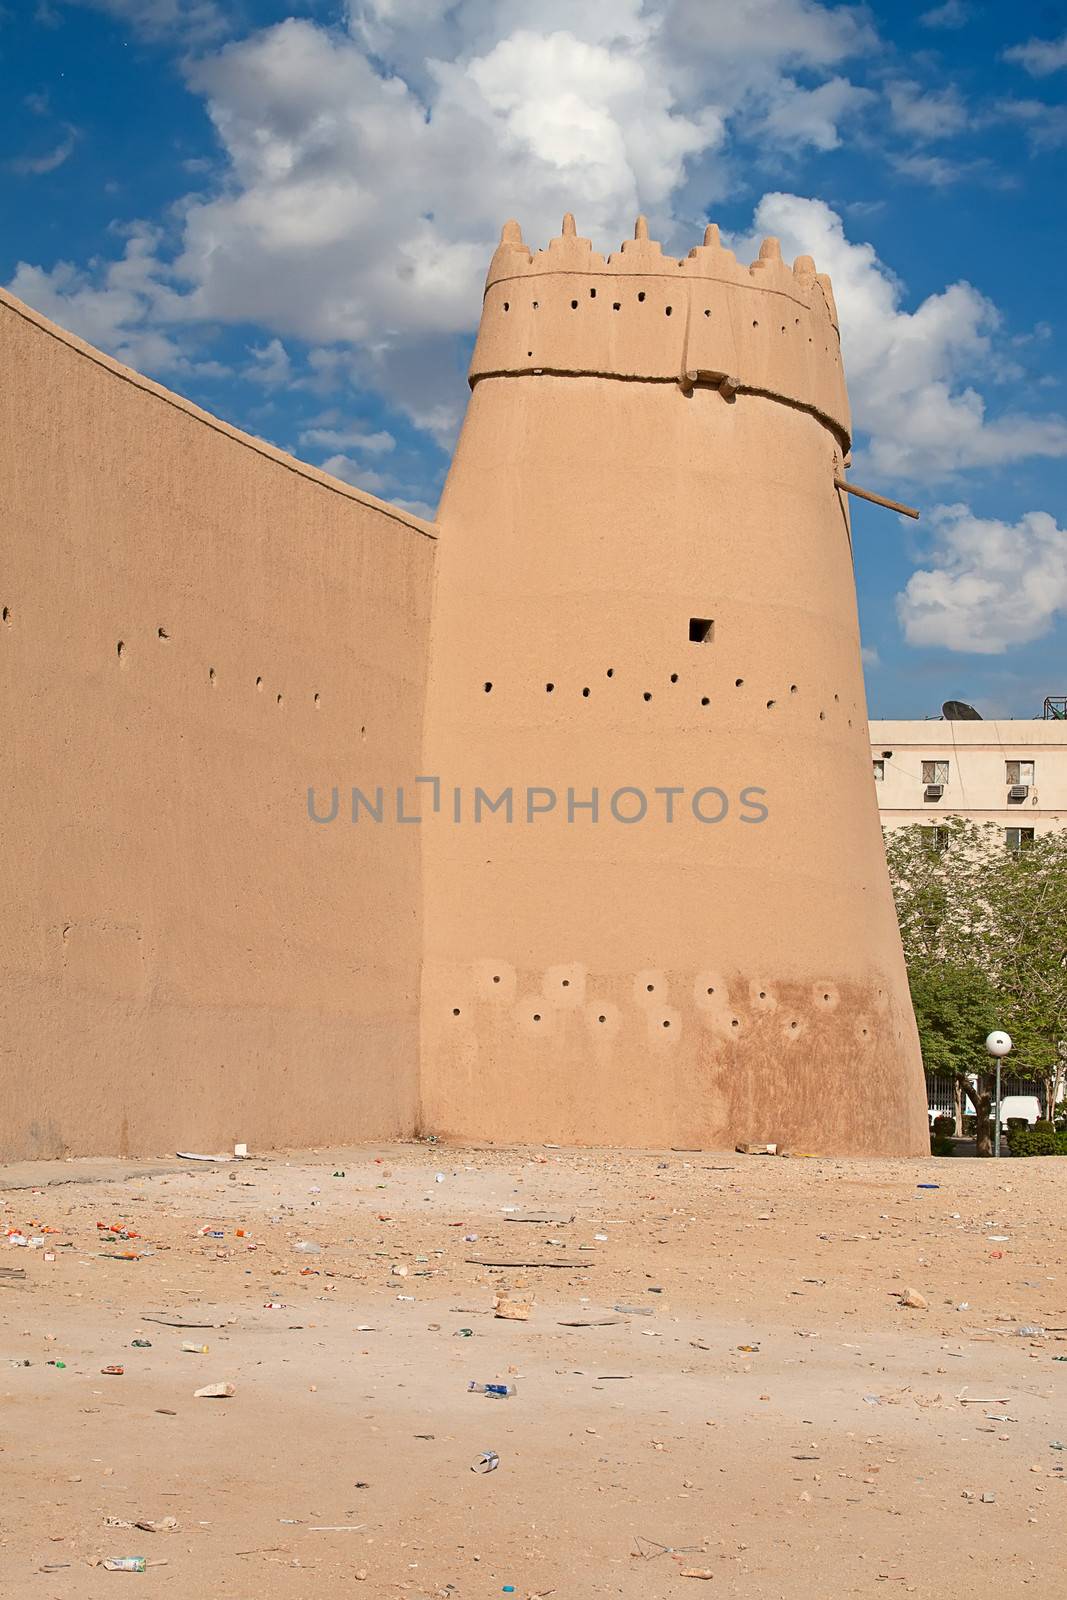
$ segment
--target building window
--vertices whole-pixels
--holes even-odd
[[[950,833],[948,827],[936,826],[922,826],[921,832],[924,845],[932,853],[942,853],[948,849],[950,840]],[[1018,832],[1019,830],[1007,830]]]
[[[874,779],[879,782],[884,780],[884,772],[885,764],[884,759],[874,759],[872,763]]]
[[[1012,852],[1017,853],[1033,844],[1036,831],[1032,828],[1010,827],[1005,829],[1005,836],[1007,848]]]
[[[1005,763],[1006,772],[1005,779],[1007,786],[1016,786],[1020,785],[1033,786],[1035,781],[1035,765],[1033,760],[1010,760]]]
[[[937,760],[923,761],[921,765],[922,773],[922,781],[924,785],[938,784],[947,785],[949,781],[949,760]]]

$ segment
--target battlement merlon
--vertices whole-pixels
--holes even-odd
[[[577,233],[573,216],[566,215],[561,232],[544,250],[531,251],[514,220],[505,224],[488,272],[480,327],[468,377],[472,387],[482,377],[510,375],[584,375],[677,382],[684,391],[698,383],[720,387],[727,396],[739,391],[760,394],[809,410],[835,432],[846,455],[850,445],[851,423],[841,355],[837,313],[829,278],[816,272],[811,256],[799,256],[790,269],[775,238],[764,239],[758,259],[747,267],[720,243],[718,227],[709,224],[702,243],[681,260],[665,255],[659,243],[649,238],[645,218],[638,218],[633,239],[605,258]]]

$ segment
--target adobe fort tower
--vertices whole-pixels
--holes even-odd
[[[835,484],[848,455],[850,423],[832,289],[808,257],[786,266],[773,239],[749,268],[720,245],[715,227],[683,261],[666,257],[639,220],[635,238],[605,260],[567,219],[546,250],[532,252],[509,222],[490,266],[465,422],[442,502],[422,773],[440,778],[440,812],[425,826],[421,1124],[442,1134],[499,1140],[690,1146],[770,1138],[799,1151],[917,1154],[928,1148],[922,1070],[872,788],[847,503]]]

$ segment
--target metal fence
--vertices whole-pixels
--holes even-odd
[[[928,1108],[931,1115],[954,1115],[954,1080],[952,1076],[927,1073],[926,1077]],[[1011,1074],[1002,1073],[1001,1091],[1003,1100],[1013,1096],[1040,1096],[1040,1083]],[[973,1107],[965,1099],[964,1112],[968,1115],[973,1114]]]

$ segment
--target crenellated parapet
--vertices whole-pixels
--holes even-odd
[[[489,270],[478,337],[470,369],[470,384],[488,376],[558,374],[676,382],[686,391],[698,384],[717,386],[728,397],[739,391],[762,394],[811,411],[835,430],[847,452],[852,426],[841,358],[838,319],[830,281],[807,255],[787,266],[776,238],[764,239],[758,259],[748,266],[722,245],[716,225],[708,225],[703,242],[682,259],[669,257],[649,235],[644,217],[638,219],[634,238],[605,258],[577,233],[573,216],[565,216],[561,233],[542,250],[529,249],[516,222],[506,222]]]

